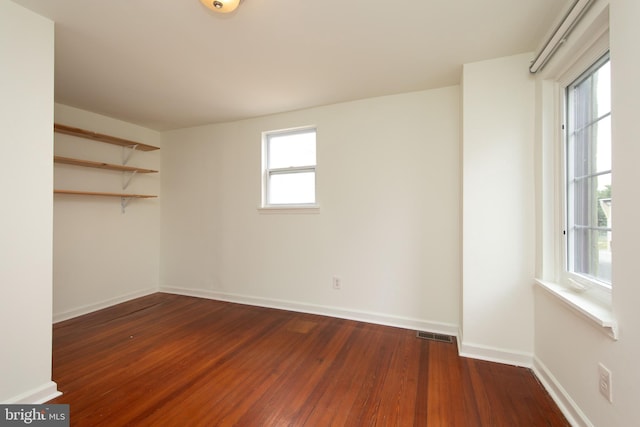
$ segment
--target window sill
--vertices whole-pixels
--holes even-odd
[[[316,204],[311,205],[294,205],[272,206],[264,206],[256,208],[260,214],[319,214],[320,206]]]
[[[591,296],[589,291],[581,293],[574,291],[556,283],[535,279],[537,285],[552,295],[558,298],[573,310],[601,328],[609,336],[615,340],[618,340],[618,329],[617,320],[615,319],[611,305],[605,302]]]

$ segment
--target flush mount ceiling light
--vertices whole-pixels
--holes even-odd
[[[203,4],[210,9],[218,13],[228,13],[232,12],[237,8],[241,1],[242,0],[200,0],[202,4]]]

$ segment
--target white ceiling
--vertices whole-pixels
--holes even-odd
[[[56,22],[55,95],[58,102],[160,130],[229,121],[339,102],[459,84],[462,64],[537,49],[550,28],[572,0],[354,0],[340,2],[309,0],[245,0],[236,12],[226,15],[212,13],[197,0],[12,0]]]

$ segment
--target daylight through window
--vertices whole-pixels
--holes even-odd
[[[611,288],[612,202],[611,193],[612,189],[611,132],[610,62],[608,55],[601,59],[567,88],[566,180],[567,184],[566,198],[567,271],[571,278],[582,283],[589,282]]]
[[[316,128],[306,128],[297,130],[269,132],[264,135],[264,175],[263,206],[312,205],[316,204]]]

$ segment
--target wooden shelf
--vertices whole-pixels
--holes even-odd
[[[133,141],[111,136],[98,133],[78,128],[76,128],[56,123],[54,126],[54,131],[60,133],[97,141],[126,147],[134,147],[138,150],[143,151],[151,151],[159,149],[158,147],[140,143]]]
[[[96,168],[103,169],[126,172],[149,173],[157,173],[158,171],[154,170],[136,167],[119,165],[93,161],[70,158],[59,156],[54,156],[54,161],[55,163],[72,165],[86,167]]]
[[[160,149],[157,147],[133,141],[68,126],[56,123],[54,126],[54,131],[60,133],[82,138],[115,145],[123,147],[123,156],[122,165],[71,158],[60,156],[54,156],[54,162],[60,164],[65,164],[77,166],[110,170],[123,172],[123,189],[125,191],[131,181],[137,173],[156,173],[159,171],[126,165],[131,156],[137,151],[150,151]],[[132,199],[139,199],[156,198],[156,195],[103,192],[54,189],[54,194],[63,195],[97,196],[102,197],[121,198],[122,213],[124,214],[127,206]],[[126,172],[131,174],[127,177]]]
[[[85,191],[66,190],[54,189],[54,194],[76,195],[97,196],[113,197],[126,198],[155,198],[158,196],[154,195],[130,194],[126,193],[97,192]]]

